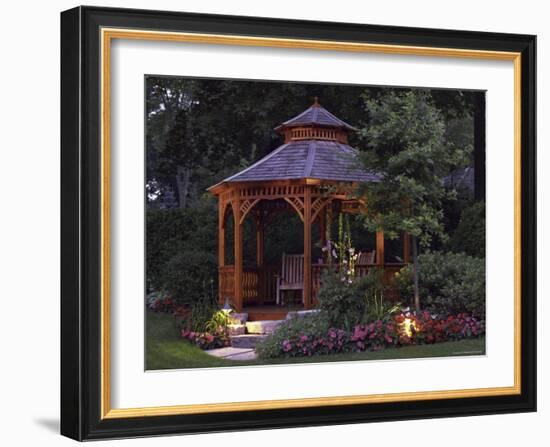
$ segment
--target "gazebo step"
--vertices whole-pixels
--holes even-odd
[[[289,311],[287,315],[286,314],[286,319],[298,318],[316,314],[320,312],[320,310],[318,309],[311,309],[309,310],[293,311]]]
[[[246,322],[246,327],[247,333],[252,334],[269,334],[273,333],[278,326],[282,323],[282,320],[259,320],[257,321],[250,321]]]
[[[271,308],[256,308],[251,308],[247,309],[248,317],[247,322],[253,321],[274,320],[281,320],[285,319],[289,309]]]
[[[246,332],[246,326],[243,324],[231,324],[227,325],[227,327],[228,332],[229,336],[233,336],[244,335]]]
[[[233,323],[234,324],[245,324],[248,319],[248,313],[231,313],[230,315],[230,319]]]
[[[256,344],[265,339],[268,336],[264,334],[248,334],[244,335],[239,335],[230,337],[231,346],[235,348],[250,348],[252,349],[256,347]]]

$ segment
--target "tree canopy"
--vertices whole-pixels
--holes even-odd
[[[367,228],[373,231],[384,231],[391,238],[396,238],[402,232],[406,232],[418,238],[423,245],[428,246],[434,236],[445,237],[442,221],[443,213],[442,206],[443,200],[455,192],[444,187],[443,179],[454,169],[466,165],[471,161],[472,144],[458,144],[447,137],[447,125],[440,110],[436,106],[429,91],[417,90],[399,91],[389,90],[374,98],[367,93],[363,94],[367,118],[359,131],[360,137],[364,142],[362,158],[365,168],[374,170],[382,175],[382,182],[364,184],[359,192],[367,198],[367,212],[364,217]]]
[[[365,122],[364,94],[374,101],[387,95],[387,88],[346,85],[294,83],[289,82],[247,81],[148,76],[146,80],[146,107],[147,183],[159,194],[151,194],[149,204],[153,206],[167,186],[175,190],[177,207],[186,208],[201,197],[206,187],[243,168],[270,152],[281,144],[281,138],[272,130],[275,126],[301,112],[311,105],[314,96],[318,96],[323,106],[340,118],[355,126]],[[439,112],[452,140],[471,139],[471,116],[474,105],[471,92],[443,90],[428,91],[433,105]],[[351,145],[361,148],[368,141],[353,134],[349,136]],[[411,89],[392,89],[394,93]]]
[[[363,96],[367,116],[359,133],[365,144],[362,157],[365,168],[374,170],[381,175],[381,182],[363,184],[359,191],[366,204],[363,216],[365,226],[372,231],[384,231],[389,238],[396,238],[403,232],[412,236],[415,289],[415,304],[419,309],[417,256],[417,241],[427,248],[435,237],[445,241],[447,237],[444,226],[444,201],[457,192],[444,186],[444,178],[454,169],[467,165],[471,159],[473,147],[450,138],[444,114],[438,109],[431,93],[424,90],[397,90],[389,89],[374,97],[365,92]]]

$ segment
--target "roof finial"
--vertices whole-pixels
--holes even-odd
[[[314,102],[312,106],[313,107],[320,107],[319,99],[318,96],[314,96]]]

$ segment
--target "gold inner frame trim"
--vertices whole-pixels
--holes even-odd
[[[521,53],[492,51],[347,42],[297,39],[151,31],[133,29],[101,28],[101,36],[101,197],[101,370],[100,374],[101,392],[101,419],[194,414],[218,412],[249,411],[374,403],[512,395],[521,394],[521,195]],[[301,49],[401,55],[513,61],[514,65],[514,282],[514,385],[509,387],[482,388],[345,396],[332,396],[313,398],[273,400],[132,408],[111,408],[110,321],[110,114],[110,97],[111,43],[112,39],[122,39],[154,41]]]

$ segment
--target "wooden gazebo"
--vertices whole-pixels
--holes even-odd
[[[356,212],[360,204],[349,196],[358,183],[380,181],[378,173],[365,171],[357,159],[357,151],[348,145],[348,133],[355,129],[329,112],[315,100],[314,104],[302,113],[278,126],[275,130],[284,136],[284,144],[247,168],[207,189],[219,198],[218,215],[219,300],[223,304],[227,299],[238,312],[250,304],[259,305],[274,301],[274,289],[280,266],[269,266],[264,264],[264,230],[274,215],[284,211],[295,211],[303,223],[303,308],[310,308],[315,304],[321,272],[324,266],[318,263],[312,264],[312,225],[319,224],[323,239],[326,220],[334,209],[345,212]],[[376,258],[372,266],[359,266],[359,274],[370,268],[384,268],[387,274],[392,274],[409,261],[409,237],[403,237],[403,263],[384,264],[384,235],[380,231],[376,235]],[[256,266],[243,266],[243,223],[248,215],[254,218],[256,233]],[[225,227],[230,212],[233,216],[234,240],[234,265],[225,265]]]

